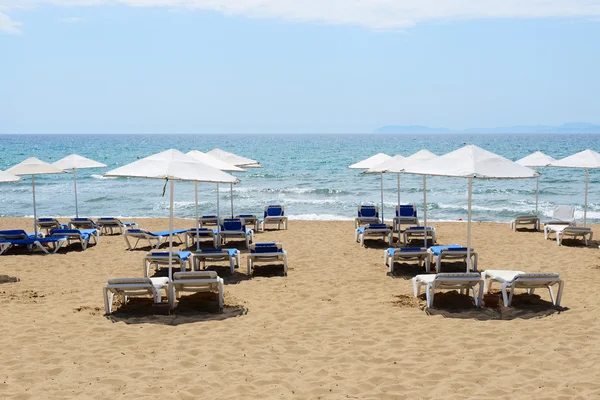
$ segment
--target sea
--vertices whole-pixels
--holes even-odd
[[[290,219],[307,220],[352,220],[359,204],[380,204],[380,176],[363,174],[359,170],[347,169],[350,165],[378,153],[408,156],[424,148],[441,155],[471,143],[512,160],[516,160],[538,150],[558,159],[588,148],[600,152],[600,135],[588,134],[430,134],[408,135],[369,134],[225,135],[179,135],[175,134],[131,135],[0,135],[0,170],[4,170],[32,156],[50,163],[73,153],[107,164],[107,168],[77,170],[79,216],[116,216],[124,218],[169,217],[169,194],[163,194],[165,181],[133,178],[106,178],[103,173],[149,155],[173,148],[186,152],[192,150],[207,151],[218,148],[259,161],[263,167],[233,174],[241,180],[232,190],[234,214],[261,214],[265,204],[283,204]],[[525,180],[475,180],[473,186],[473,221],[508,221],[517,214],[535,213],[535,179]],[[575,206],[578,219],[583,216],[586,171],[577,169],[542,168],[539,186],[539,215],[549,217],[556,205],[567,204]],[[467,180],[462,178],[428,177],[427,182],[427,218],[434,221],[458,221],[467,219]],[[71,174],[36,176],[36,196],[38,216],[72,217],[75,213],[73,178]],[[0,183],[0,217],[29,217],[33,215],[31,179],[26,177],[21,183]],[[194,183],[178,181],[175,186],[175,217],[192,219],[195,214]],[[420,218],[423,212],[423,177],[403,174],[401,178],[401,203],[417,205]],[[600,171],[590,170],[588,221],[600,223]],[[388,219],[393,216],[398,197],[397,174],[383,174],[384,213]],[[201,215],[217,214],[217,188],[215,184],[199,183],[199,209]],[[231,197],[229,185],[219,185],[220,215],[231,214]]]

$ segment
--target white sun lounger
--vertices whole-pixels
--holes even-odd
[[[430,274],[430,258],[429,253],[426,248],[418,248],[420,247],[410,248],[406,247],[404,248],[389,248],[384,251],[384,264],[388,267],[388,271],[391,275],[394,271],[394,263],[397,262],[418,260],[419,267],[425,266],[425,271]]]
[[[415,298],[419,296],[421,287],[425,286],[427,305],[430,309],[433,305],[435,289],[459,290],[462,295],[464,289],[467,289],[467,295],[469,295],[469,290],[473,290],[473,295],[476,307],[481,307],[481,303],[483,294],[483,288],[484,282],[479,273],[437,273],[439,274],[418,275],[412,279]],[[480,288],[477,290],[477,285]]]
[[[287,252],[282,247],[281,243],[271,242],[267,243],[256,243],[251,245],[249,249],[250,251],[247,258],[247,267],[248,275],[252,278],[253,267],[256,262],[264,262],[283,261],[284,275],[287,276],[288,264],[288,259]]]
[[[168,297],[168,291],[169,279],[166,277],[158,277],[156,278],[114,278],[108,279],[107,285],[103,289],[104,302],[105,306],[105,311],[108,316],[112,313],[113,300],[115,295],[121,296],[123,305],[127,303],[129,297],[138,297],[148,295],[152,296],[154,303],[161,303],[161,293],[163,290]]]
[[[185,244],[186,248],[190,246],[190,240],[192,245],[199,241],[203,239],[207,239],[211,241],[214,248],[218,248],[218,230],[209,228],[191,228],[187,230],[185,237]]]
[[[396,215],[393,219],[393,227],[394,231],[398,231],[398,226],[419,226],[420,224],[417,215],[417,208],[413,205],[396,205]]]
[[[355,228],[358,228],[364,225],[381,223],[382,222],[379,217],[379,210],[378,206],[372,205],[362,205],[358,207],[357,212],[357,216],[355,219]]]
[[[411,226],[402,232],[403,241],[405,244],[410,242],[413,239],[424,239],[425,233],[425,226]],[[427,234],[428,240],[431,240],[431,243],[436,243],[436,232],[435,227],[427,226]]]
[[[360,242],[361,246],[364,246],[364,241],[366,237],[372,236],[376,236],[381,237],[384,241],[387,236],[387,241],[390,246],[393,246],[393,228],[385,224],[377,224],[369,224],[365,227],[356,228],[355,233],[355,241]]]
[[[282,224],[285,231],[288,229],[288,218],[285,214],[285,210],[284,206],[280,205],[269,205],[264,208],[263,218],[256,221],[254,226],[261,229],[259,230],[264,232],[266,224],[277,224],[277,229],[281,229]]]
[[[181,292],[190,292],[194,293],[203,292],[217,291],[219,298],[219,311],[223,311],[224,295],[224,284],[223,279],[218,276],[216,272],[212,271],[194,271],[192,272],[178,272],[173,275],[173,280],[169,286],[169,300],[171,309],[175,309],[175,303]]]
[[[246,246],[247,248],[251,245],[249,244],[254,242],[254,230],[246,228],[244,220],[239,218],[234,218],[232,219],[224,219],[221,225],[220,231],[218,232],[217,239],[218,243],[222,243],[225,244],[228,238],[241,238],[245,239]]]
[[[510,270],[487,270],[482,273],[482,278],[485,282],[485,291],[489,293],[491,290],[493,282],[499,282],[502,286],[502,294],[505,307],[510,307],[514,293],[514,289],[518,288],[527,289],[529,294],[533,294],[536,288],[548,288],[552,303],[556,306],[560,306],[562,294],[564,287],[564,283],[560,278],[559,273],[526,273],[522,271]],[[554,296],[552,285],[558,285],[558,289],[556,299]],[[510,289],[510,295],[506,294],[508,289]]]
[[[117,229],[120,234],[123,234],[124,230],[131,228],[138,228],[137,222],[124,222],[117,218],[111,217],[102,217],[97,219],[96,223],[99,227],[102,233],[106,234],[108,233],[112,235]]]
[[[100,228],[97,224],[96,222],[89,218],[83,217],[79,217],[77,218],[72,218],[69,223],[70,227],[74,229],[98,229]]]
[[[566,225],[545,225],[544,229],[544,233],[545,239],[549,239],[551,234],[555,233],[557,244],[560,246],[562,242],[565,237],[569,237],[575,239],[581,238],[585,243],[586,246],[588,246],[593,237],[593,231],[588,227],[582,227]]]
[[[230,264],[230,271],[232,275],[235,271],[235,267],[240,267],[241,259],[239,250],[235,249],[230,249],[221,248],[217,249],[201,249],[192,254],[192,258],[193,270],[199,270],[201,265],[205,269],[207,261],[228,261]]]
[[[435,261],[437,274],[441,272],[441,266],[444,259],[449,260],[461,260],[466,263],[468,255],[467,248],[457,244],[450,244],[452,245],[440,246],[431,246],[428,250],[432,262]],[[471,249],[470,253],[472,260],[472,266],[474,271],[477,271],[478,256],[477,252]]]
[[[136,248],[140,240],[147,240],[150,246],[157,249],[164,243],[168,242],[169,236],[169,231],[153,232],[139,228],[134,229],[130,229],[126,230],[123,236],[127,246],[128,250],[132,250]],[[180,243],[184,243],[180,235],[185,234],[188,230],[173,230],[173,238],[178,240]],[[132,246],[128,238],[136,239],[134,245]],[[157,244],[152,244],[154,240]]]
[[[509,225],[511,230],[516,231],[520,227],[524,226],[526,227],[532,225],[535,230],[538,231],[540,230],[540,218],[535,215],[520,215],[516,216],[514,220],[510,221]]]

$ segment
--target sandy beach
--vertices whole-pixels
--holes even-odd
[[[0,399],[88,399],[121,397],[185,399],[206,398],[390,399],[401,398],[526,398],[547,399],[600,397],[600,362],[599,309],[596,292],[600,289],[600,261],[597,241],[590,248],[567,241],[561,248],[538,232],[511,232],[507,224],[473,223],[473,246],[479,253],[479,269],[520,269],[526,271],[559,272],[566,283],[560,311],[550,305],[547,292],[537,291],[538,296],[517,296],[512,309],[474,309],[456,294],[436,296],[436,309],[426,313],[423,299],[413,298],[410,278],[419,272],[408,264],[400,267],[397,275],[389,277],[383,262],[383,244],[365,248],[354,242],[353,222],[291,221],[289,230],[258,233],[256,241],[280,241],[289,254],[289,276],[282,277],[279,268],[258,268],[252,280],[245,274],[246,251],[242,250],[242,268],[232,276],[223,262],[216,269],[225,280],[225,311],[215,314],[215,296],[189,296],[171,316],[164,307],[151,307],[151,299],[134,301],[108,317],[104,316],[102,289],[108,278],[142,276],[142,258],[146,250],[126,251],[122,236],[102,236],[99,244],[81,252],[76,244],[54,256],[14,252],[0,257],[1,274],[19,278],[19,282],[0,284],[0,328],[3,353],[1,368]],[[438,230],[438,243],[466,243],[466,223],[432,223]],[[31,219],[1,218],[0,229],[17,228],[31,229]],[[138,224],[151,231],[168,229],[168,219],[137,219]],[[176,219],[175,228],[190,228],[194,222]],[[456,303],[468,307],[453,310]]]

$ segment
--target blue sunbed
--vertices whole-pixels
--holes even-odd
[[[438,246],[433,246],[428,249],[430,253],[432,258],[435,258],[436,266],[436,272],[439,273],[441,272],[442,259],[463,260],[466,264],[468,255],[467,247],[464,247],[458,244],[450,244],[452,245]],[[473,262],[473,270],[477,271],[478,253],[471,248],[470,254]]]
[[[148,240],[149,246],[158,249],[160,245],[168,241],[169,235],[169,231],[152,232],[144,229],[137,228],[135,229],[128,229],[123,235],[125,241],[128,249],[131,250],[135,249],[141,239]],[[173,230],[173,236],[177,238],[181,244],[183,241],[180,235],[185,234],[188,230]],[[132,247],[128,239],[129,237],[137,239],[135,243]],[[156,241],[156,246],[151,242]]]
[[[381,222],[379,215],[379,207],[372,205],[362,205],[358,207],[357,216],[355,219],[355,228],[359,228],[363,225]]]
[[[288,219],[285,215],[285,210],[284,206],[280,205],[269,205],[264,208],[263,218],[257,221],[256,220],[256,225],[260,230],[264,231],[266,224],[277,224],[277,229],[281,229],[281,224],[286,231],[288,227]]]
[[[217,241],[224,244],[227,238],[244,238],[246,243],[247,249],[250,245],[250,243],[254,241],[254,231],[251,229],[247,229],[241,218],[226,218],[221,225],[221,229],[218,233]]]
[[[67,237],[68,242],[77,241],[81,244],[82,250],[85,250],[89,244],[90,240],[93,240],[94,244],[98,244],[99,233],[99,229],[55,229],[50,232],[50,237]]]
[[[288,265],[288,261],[287,252],[283,249],[281,244],[276,242],[264,242],[262,243],[255,243],[250,246],[250,253],[247,258],[248,275],[252,276],[253,265],[257,262],[264,262],[283,261],[284,275],[287,275]]]
[[[26,246],[31,251],[37,249],[42,251],[47,254],[53,254],[57,252],[68,239],[66,236],[58,237],[37,237],[33,235],[29,235],[29,238],[0,239],[0,255],[4,254],[9,249],[14,246]],[[50,245],[50,252],[44,245]]]
[[[150,266],[154,265],[156,269],[160,265],[169,265],[169,252],[160,252],[148,252],[144,258],[144,276],[148,278],[149,274]],[[191,259],[192,253],[189,251],[174,251],[171,258],[173,264],[178,263],[180,266],[180,271],[182,272],[186,270],[186,263],[190,266],[191,271]]]
[[[186,231],[185,241],[186,247],[190,247],[188,242],[190,238],[193,246],[195,241],[200,241],[204,238],[209,238],[212,242],[214,248],[218,247],[218,229],[202,228],[191,228]]]
[[[194,269],[199,269],[200,263],[204,269],[206,265],[206,261],[229,261],[230,265],[230,271],[233,275],[235,268],[239,267],[241,262],[240,257],[240,253],[238,249],[216,248],[211,249],[207,248],[205,249],[201,249],[195,252],[192,257]]]
[[[112,235],[117,228],[121,235],[126,229],[134,228],[138,227],[136,222],[124,222],[117,218],[113,217],[102,217],[97,219],[96,223],[100,229],[102,233],[109,233]]]

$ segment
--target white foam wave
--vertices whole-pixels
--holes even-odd
[[[299,214],[297,215],[290,215],[289,218],[291,220],[296,220],[317,221],[350,221],[354,220],[353,218],[346,216],[331,214]]]
[[[102,175],[96,174],[91,174],[93,175],[89,175],[94,179],[102,179],[100,180],[109,179],[117,179],[117,177],[107,177]]]

